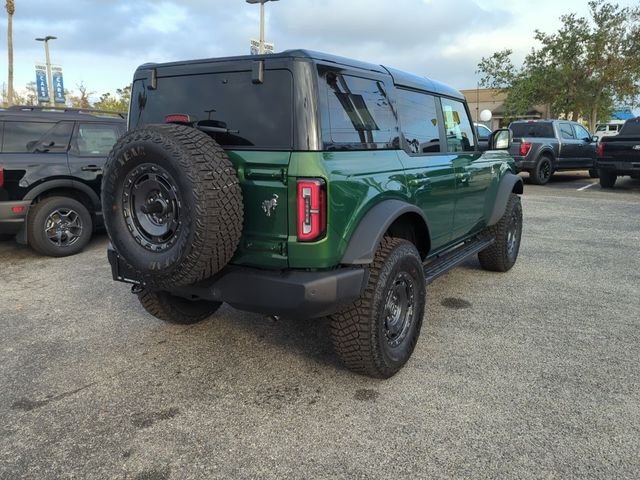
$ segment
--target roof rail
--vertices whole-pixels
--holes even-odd
[[[127,113],[114,111],[89,108],[80,108],[60,107],[38,106],[18,105],[8,107],[7,111],[53,111],[92,114],[107,114],[117,116],[123,119],[126,119]]]

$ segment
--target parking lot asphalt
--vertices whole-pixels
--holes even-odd
[[[346,372],[333,355],[326,320],[272,319],[223,307],[216,316],[190,327],[168,325],[146,314],[126,285],[112,282],[105,255],[106,237],[100,234],[80,256],[58,259],[42,257],[10,241],[0,242],[0,332],[0,478],[123,478],[146,479],[249,478],[638,478],[640,463],[640,181],[622,178],[615,190],[605,191],[580,172],[557,175],[548,187],[525,185],[523,242],[518,263],[508,274],[483,272],[474,257],[428,288],[428,304],[422,335],[412,359],[398,375],[387,381],[373,380]]]

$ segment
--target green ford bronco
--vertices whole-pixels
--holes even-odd
[[[187,324],[206,319],[225,302],[236,308],[260,313],[310,318],[329,316],[334,347],[348,369],[382,379],[394,375],[408,360],[416,344],[424,317],[426,284],[476,253],[483,268],[504,273],[514,265],[518,254],[522,228],[521,194],[524,187],[507,152],[512,139],[508,130],[493,132],[489,150],[481,154],[465,100],[457,90],[431,80],[387,67],[297,49],[278,54],[141,65],[134,74],[128,132],[115,145],[104,169],[102,206],[106,226],[111,242],[108,252],[114,279],[129,283],[146,311],[163,320]]]

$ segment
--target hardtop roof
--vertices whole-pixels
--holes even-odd
[[[175,67],[186,65],[240,61],[272,60],[281,59],[299,59],[317,62],[327,62],[367,71],[390,75],[396,85],[427,91],[463,100],[465,98],[460,91],[443,83],[424,77],[390,67],[361,61],[326,53],[303,49],[294,49],[272,54],[235,56],[164,63],[148,63],[140,66],[137,70],[147,70],[153,68]]]

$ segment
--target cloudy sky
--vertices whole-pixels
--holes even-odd
[[[571,12],[587,15],[587,0],[392,0],[280,0],[267,4],[267,40],[274,42],[276,51],[297,48],[313,49],[389,65],[432,77],[460,88],[474,88],[478,79],[474,72],[481,57],[507,47],[514,49],[517,62],[533,47],[533,31],[537,28],[551,33],[558,28],[560,15]],[[73,91],[81,81],[98,94],[121,87],[129,83],[136,66],[143,63],[245,54],[249,51],[249,39],[258,37],[259,7],[240,0],[17,0],[14,20],[15,86],[20,89],[35,78],[34,63],[44,61],[43,43],[33,41],[36,36],[55,35],[58,39],[50,43],[52,62],[63,66],[65,87]],[[6,15],[3,7],[0,37],[0,83],[7,78]],[[618,0],[623,5],[631,5],[635,0]]]

